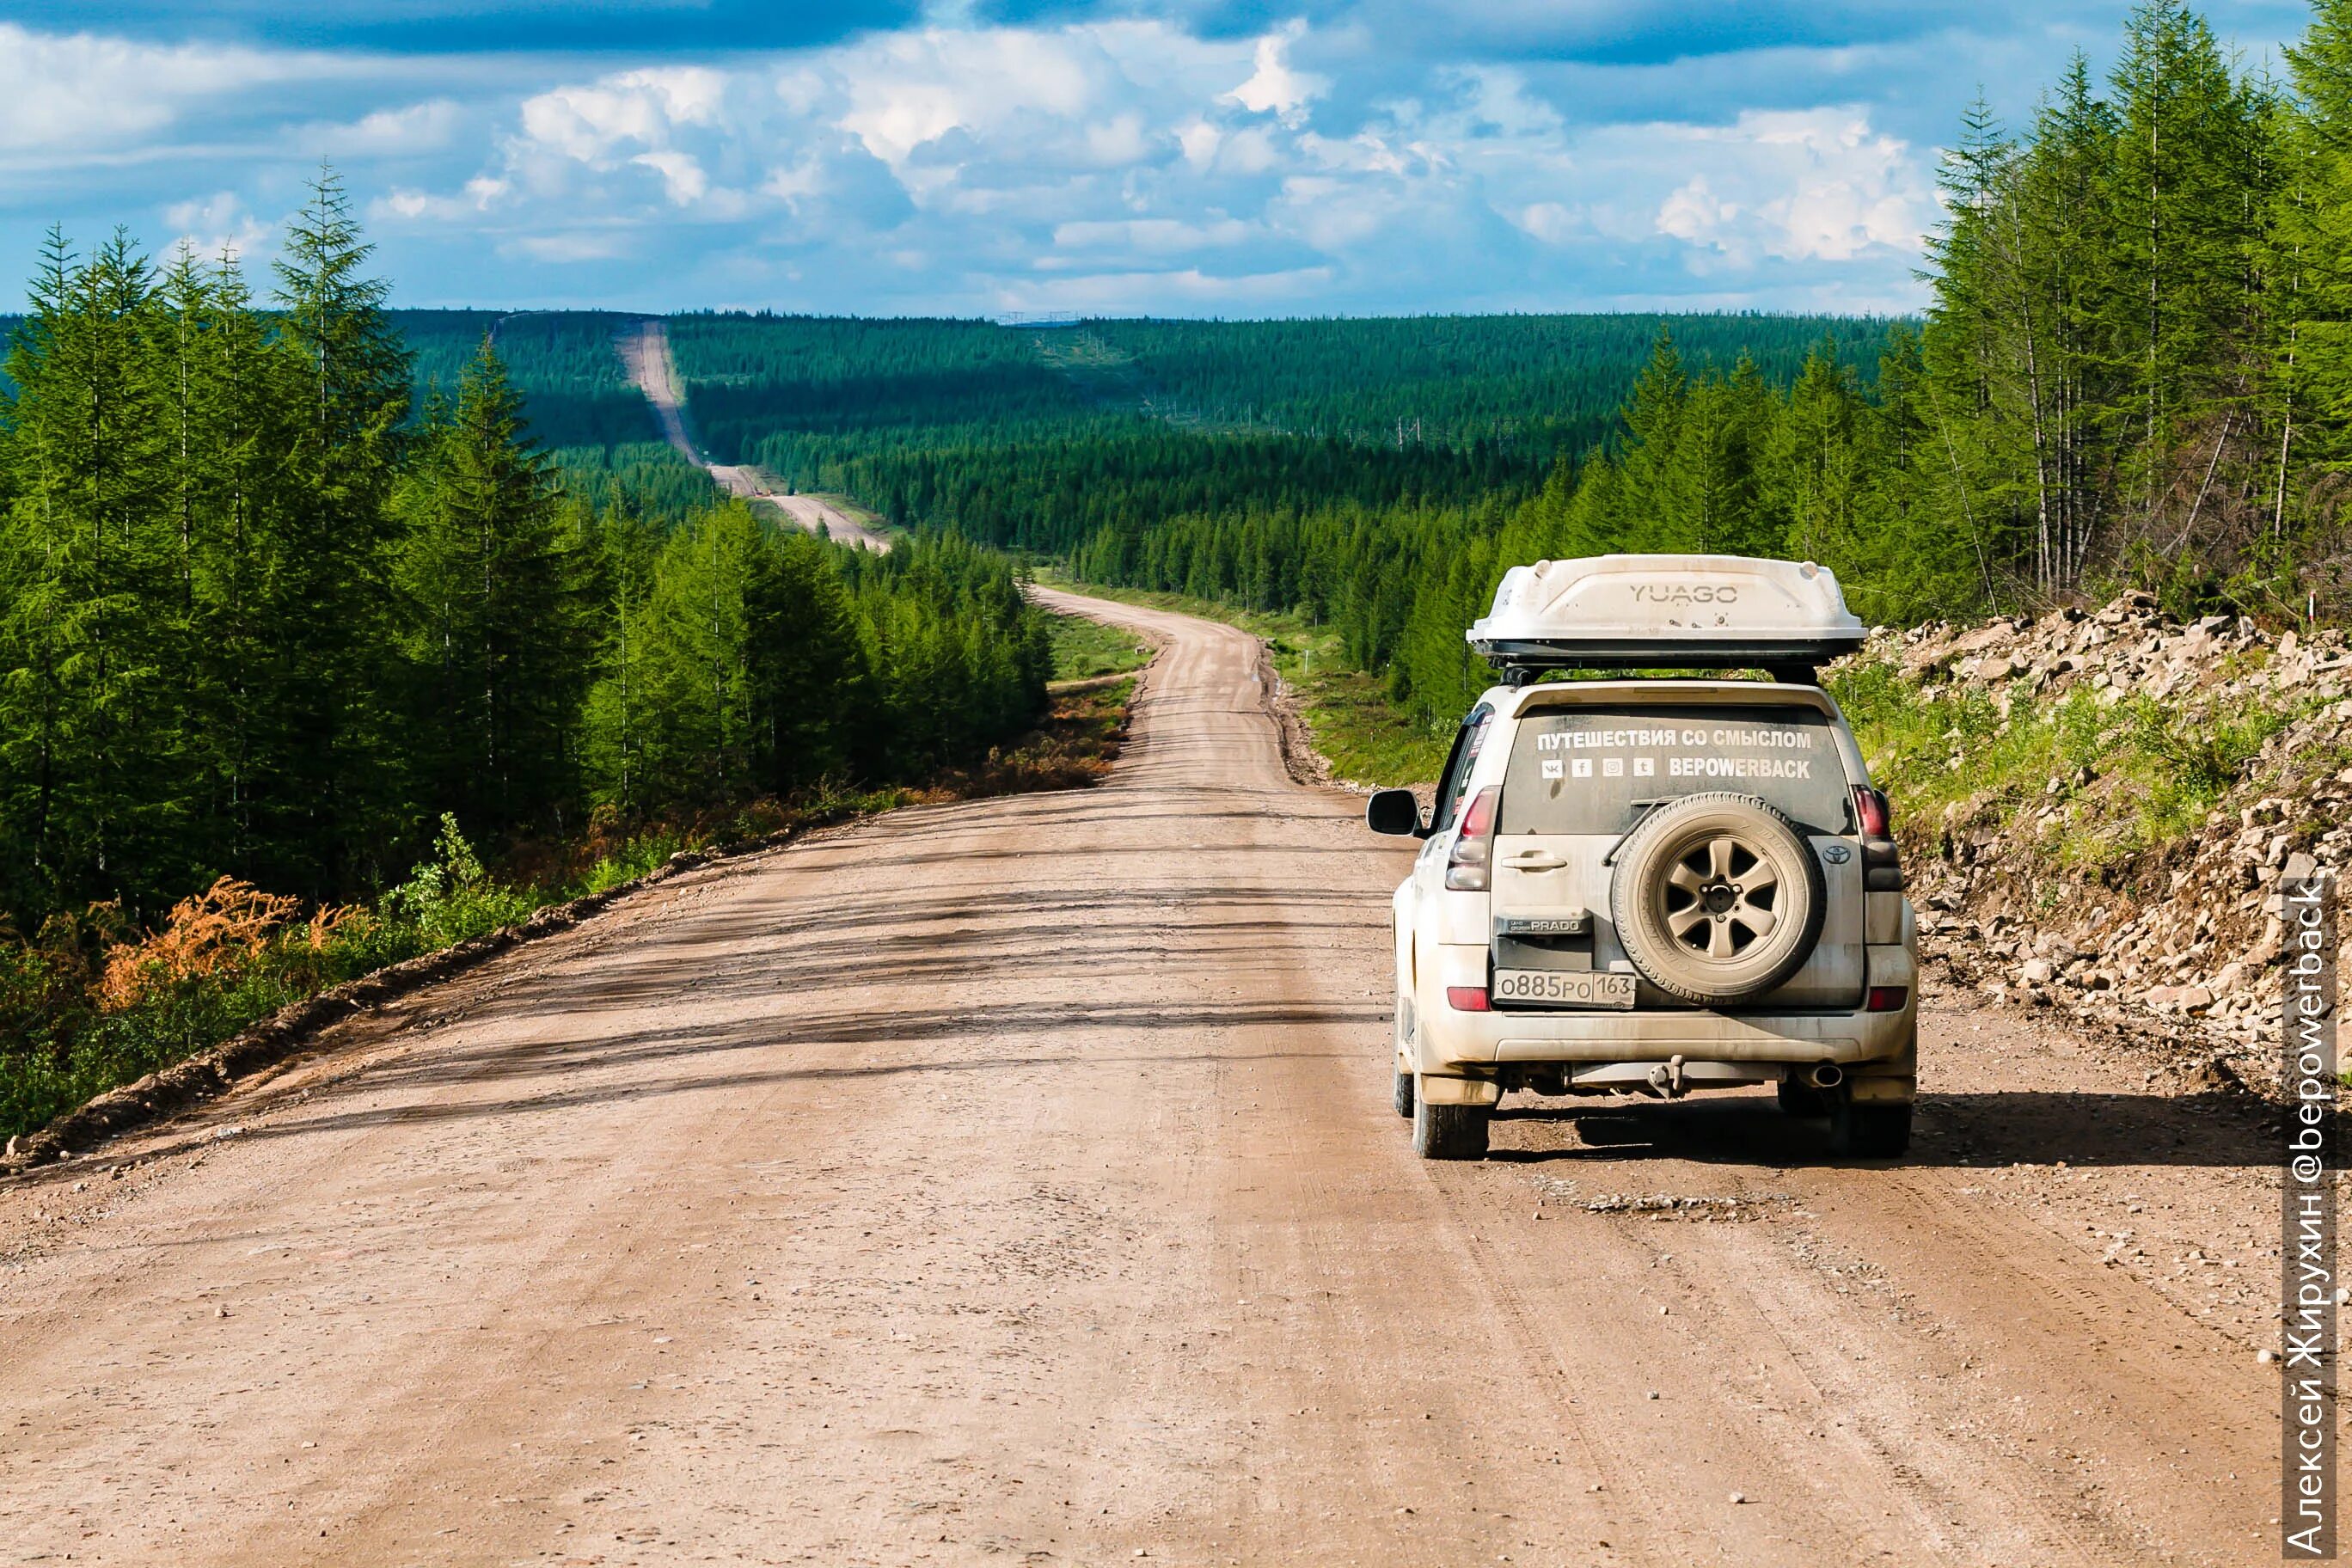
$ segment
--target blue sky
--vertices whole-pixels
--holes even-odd
[[[1895,310],[1917,304],[1918,237],[1932,221],[1935,153],[1980,84],[2000,112],[2021,118],[2075,47],[2105,67],[2127,6],[2081,0],[1305,0],[1301,3],[845,0],[820,5],[722,0],[62,1],[0,0],[0,296],[13,302],[50,223],[85,244],[122,223],[157,253],[182,242],[264,263],[321,158],[343,171],[402,304],[984,313],[1023,310],[1238,316],[1449,310],[1616,309]],[[2218,32],[2258,63],[2302,29],[2302,4],[2234,0],[2206,8]]]

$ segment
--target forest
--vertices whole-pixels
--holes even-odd
[[[1466,450],[1485,445],[1548,465],[1559,455],[1581,453],[1606,438],[1632,375],[1649,353],[1658,317],[1619,313],[1239,322],[1153,320],[1089,322],[1056,352],[1102,381],[1130,380],[1146,405],[1172,422],[1202,427],[1340,439],[1355,447],[1430,445]],[[1824,336],[1838,336],[1874,351],[1892,323],[1873,319],[1750,314],[1675,316],[1670,327],[1688,359],[1728,367],[1745,356],[1774,385],[1787,385]]]
[[[637,319],[604,312],[389,310],[384,316],[410,355],[418,407],[434,387],[453,388],[487,338],[524,404],[530,429],[563,489],[600,511],[624,501],[637,512],[674,525],[718,499],[718,490],[706,474],[665,442],[644,396],[630,382],[614,347],[614,333]]]
[[[1037,713],[1047,672],[1045,626],[1019,596],[1009,561],[961,540],[917,541],[877,562],[729,505],[656,516],[624,485],[599,495],[567,487],[532,435],[500,344],[564,387],[573,437],[627,437],[607,322],[469,318],[417,339],[389,314],[343,190],[329,176],[291,233],[268,300],[257,300],[240,269],[181,254],[158,268],[121,233],[82,256],[53,235],[5,364],[13,389],[0,419],[0,907],[23,932],[57,912],[107,902],[135,926],[223,874],[310,901],[364,897],[395,883],[451,814],[472,839],[493,847],[579,836],[594,815],[635,823],[835,781],[916,779],[1019,732]]]
[[[1112,520],[1146,524],[1195,510],[1533,495],[1557,461],[1604,437],[1658,322],[1648,316],[1530,316],[1251,321],[1092,321],[1045,330],[969,321],[714,315],[673,318],[670,336],[698,428],[721,458],[754,462],[801,489],[848,492],[899,523],[952,527],[986,541],[1057,555]],[[1887,323],[1825,318],[1701,315],[1674,319],[1695,361],[1728,366],[1745,353],[1766,377],[1793,378],[1809,350],[1832,329],[1875,344]]]

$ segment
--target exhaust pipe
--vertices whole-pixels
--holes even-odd
[[[1822,1062],[1806,1070],[1805,1080],[1813,1089],[1825,1090],[1834,1089],[1843,1081],[1845,1075],[1838,1065],[1829,1062]]]

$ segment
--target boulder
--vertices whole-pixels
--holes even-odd
[[[2012,627],[2007,621],[1996,621],[1969,633],[1957,639],[1953,645],[1954,650],[1962,653],[1979,652],[2008,639],[2011,634]]]

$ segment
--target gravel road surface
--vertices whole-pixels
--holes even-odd
[[[196,1113],[0,1185],[0,1562],[207,1564],[1063,1563],[2205,1563],[2274,1562],[2276,1368],[2264,1365],[2276,1197],[2252,1117],[2230,1100],[2143,1089],[2145,1062],[1947,995],[1927,1006],[1921,1139],[1903,1165],[1841,1165],[1761,1096],[1667,1105],[1509,1100],[1485,1164],[1418,1163],[1391,1108],[1386,900],[1407,855],[1358,826],[1359,800],[1286,779],[1245,636],[1197,619],[1053,596],[1162,639],[1124,762],[1103,788],[908,810],[667,883],[448,984],[340,1027],[317,1050]]]

